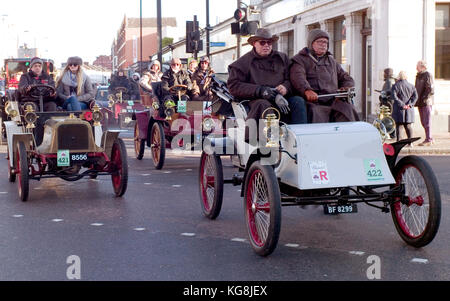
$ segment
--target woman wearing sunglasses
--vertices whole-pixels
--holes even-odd
[[[67,65],[64,69],[62,74],[58,79],[56,84],[58,95],[63,101],[62,106],[63,109],[69,111],[79,111],[88,109],[90,101],[94,100],[94,90],[90,79],[82,69],[82,59],[79,57],[68,57]]]

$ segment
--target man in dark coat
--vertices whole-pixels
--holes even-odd
[[[250,100],[249,104],[250,108],[247,118],[257,120],[261,119],[263,112],[267,109],[273,107],[278,108],[282,114],[281,119],[286,122],[294,124],[306,123],[306,109],[304,100],[296,96],[292,96],[292,90],[289,78],[288,67],[289,61],[287,55],[272,49],[272,43],[278,41],[278,36],[270,34],[268,30],[263,28],[259,28],[254,35],[248,39],[248,43],[252,45],[253,49],[233,63],[228,68],[229,76],[227,85],[230,92],[237,100]],[[268,109],[268,114],[272,111]]]
[[[415,87],[407,81],[407,77],[405,71],[400,71],[397,81],[392,88],[392,92],[391,94],[394,101],[393,112],[392,116],[396,123],[397,141],[401,140],[400,139],[400,131],[399,133],[400,126],[404,126],[408,139],[412,137],[412,128],[411,124],[414,123],[414,106],[418,98],[417,92]],[[409,144],[408,146],[410,147],[413,145]]]
[[[206,56],[200,59],[200,64],[191,77],[194,87],[199,95],[195,100],[201,101],[205,101],[212,100],[212,94],[209,87],[211,80],[210,76],[215,73],[211,68],[209,58]]]
[[[353,104],[333,97],[323,98],[318,99],[318,95],[335,93],[339,90],[347,90],[355,85],[353,80],[350,76],[336,61],[328,50],[329,37],[328,33],[319,29],[314,29],[309,33],[308,40],[308,46],[304,48],[295,56],[291,59],[290,72],[290,79],[293,87],[298,94],[307,100],[308,112],[308,120],[313,123],[324,122],[333,122],[358,121],[359,118]]]
[[[172,87],[178,85],[187,85],[187,94],[191,96],[191,97],[196,96],[199,92],[194,91],[192,82],[190,76],[187,71],[183,70],[182,67],[181,60],[177,58],[173,58],[171,62],[171,68],[165,72],[162,77],[161,82],[162,92],[165,99],[171,98],[173,100],[178,100],[177,93],[169,90]],[[184,100],[189,100],[189,96],[185,95],[181,98]]]
[[[429,146],[435,143],[434,142],[431,132],[431,122],[432,100],[432,95],[434,94],[433,87],[433,79],[431,74],[427,71],[427,67],[426,62],[421,60],[417,64],[416,68],[418,72],[416,76],[415,85],[418,95],[418,99],[415,106],[418,107],[421,123],[425,131],[426,136],[424,141],[417,145],[421,146]]]
[[[119,70],[116,75],[112,77],[111,83],[109,87],[108,88],[110,94],[115,94],[117,93],[116,89],[121,87],[122,88],[126,88],[128,92],[123,92],[122,97],[123,100],[129,100],[131,99],[132,89],[130,82],[126,75],[125,75],[123,71]]]
[[[22,75],[18,86],[19,96],[19,101],[23,103],[24,102],[35,102],[39,106],[38,100],[27,95],[31,89],[33,85],[40,84],[45,84],[50,86],[55,87],[55,83],[53,78],[49,75],[43,71],[43,61],[37,57],[33,57],[30,63],[30,68],[28,73]],[[43,111],[57,111],[57,96],[56,92],[43,96]]]

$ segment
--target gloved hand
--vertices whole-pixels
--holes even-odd
[[[273,101],[278,93],[279,92],[275,89],[265,86],[259,86],[256,92],[257,96],[270,101]]]
[[[288,102],[281,94],[277,94],[275,98],[275,103],[280,109],[283,114],[288,114],[290,110],[288,103]]]
[[[306,90],[305,92],[306,100],[312,102],[316,102],[318,100],[318,96],[314,91],[310,90]]]

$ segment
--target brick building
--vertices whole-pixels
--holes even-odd
[[[112,70],[112,59],[110,55],[101,55],[95,58],[97,59],[92,63],[92,65],[104,67],[105,69]]]
[[[125,16],[115,39],[112,44],[111,50],[112,54],[112,68],[113,72],[120,70],[128,70],[130,66],[140,61],[141,54],[140,51],[140,18],[128,18]],[[157,51],[157,18],[142,18],[142,42],[143,46],[142,59],[144,62],[149,60],[150,56]],[[163,36],[167,36],[163,33],[170,31],[170,28],[176,28],[177,24],[176,19],[173,17],[162,19]]]

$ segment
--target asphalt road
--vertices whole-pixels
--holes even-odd
[[[19,202],[16,183],[8,183],[6,159],[0,166],[0,171],[4,176],[0,178],[0,280],[122,280],[167,281],[286,281],[367,280],[375,259],[379,260],[379,279],[384,280],[450,280],[450,217],[446,214],[450,208],[450,159],[445,156],[425,156],[426,160],[431,164],[439,180],[442,198],[442,217],[439,232],[431,244],[421,249],[407,246],[396,232],[391,215],[365,205],[358,205],[359,213],[335,216],[324,215],[322,207],[283,207],[281,233],[277,249],[270,256],[263,258],[255,254],[249,244],[244,220],[243,203],[238,187],[226,185],[221,215],[214,221],[206,219],[201,212],[197,182],[199,154],[175,154],[169,152],[163,170],[157,171],[153,167],[148,148],[142,161],[135,160],[131,137],[128,132],[125,139],[128,149],[129,178],[128,189],[124,197],[118,199],[114,195],[110,177],[100,177],[96,180],[84,179],[74,182],[52,179],[31,182],[29,202]],[[235,172],[228,159],[224,159],[225,174],[231,175]],[[5,157],[6,148],[3,144],[0,148],[1,158]]]

